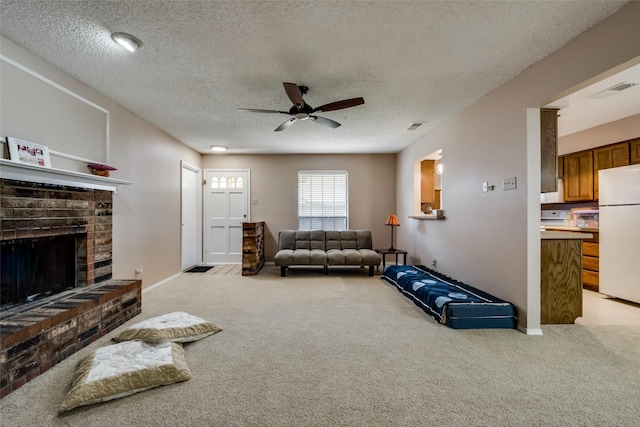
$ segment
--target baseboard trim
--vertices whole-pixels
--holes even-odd
[[[517,328],[519,331],[524,333],[527,335],[538,336],[542,336],[543,334],[542,329],[536,328],[538,329],[531,328],[531,329],[518,325]]]
[[[142,290],[142,294],[146,294],[145,293],[161,286],[176,278],[181,276],[183,272],[179,272],[167,278],[148,287],[143,288]]]

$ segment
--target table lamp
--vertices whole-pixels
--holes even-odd
[[[393,243],[394,239],[393,240],[394,232],[394,227],[396,226],[400,226],[398,219],[396,215],[397,214],[391,214],[386,221],[385,225],[390,226],[391,226],[391,247],[387,250],[391,252],[397,250],[393,247]]]

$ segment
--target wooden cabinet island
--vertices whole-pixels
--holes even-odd
[[[587,233],[552,231],[543,231],[541,233],[541,324],[574,324],[575,319],[582,316],[582,271],[583,267],[582,246],[582,240],[592,238],[593,234]]]

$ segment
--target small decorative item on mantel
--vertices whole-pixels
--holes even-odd
[[[51,164],[48,147],[27,141],[11,137],[7,137],[6,140],[8,144],[9,148],[10,159],[15,162],[36,166],[50,168]]]
[[[117,170],[117,168],[104,164],[94,163],[90,163],[92,164],[88,164],[88,169],[89,168],[92,174],[99,176],[105,177],[109,177],[110,175],[110,171]]]

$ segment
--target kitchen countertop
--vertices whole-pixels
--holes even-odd
[[[593,234],[589,233],[569,231],[549,231],[541,229],[541,239],[545,240],[554,239],[558,240],[565,239],[589,239],[593,238]]]

